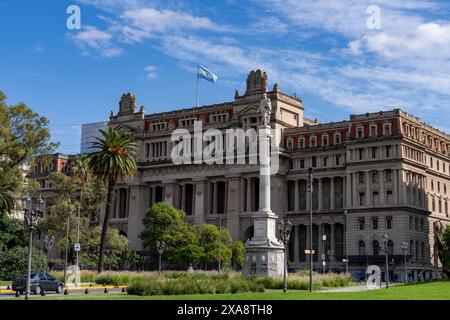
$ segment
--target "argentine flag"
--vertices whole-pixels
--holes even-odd
[[[201,65],[198,65],[197,70],[197,76],[200,78],[202,78],[210,82],[214,83],[217,81],[218,77],[213,73]]]

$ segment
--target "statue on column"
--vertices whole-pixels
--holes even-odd
[[[272,110],[271,101],[267,96],[267,94],[268,93],[264,92],[262,100],[260,102],[259,109],[258,107],[258,112],[261,114],[262,122],[263,125],[269,125],[270,123],[271,114]]]

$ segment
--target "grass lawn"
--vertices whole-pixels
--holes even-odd
[[[9,281],[0,280],[0,286],[9,286],[7,285],[11,286],[13,284],[11,283],[13,282]]]
[[[95,294],[83,295],[85,294],[51,297],[33,297],[33,301],[43,299],[50,300],[450,300],[450,281],[438,281],[438,282],[407,285],[408,286],[400,285],[384,289],[374,290],[363,292],[342,292],[336,293],[316,292],[310,293],[307,291],[292,290],[284,293],[280,290],[268,290],[263,293],[218,294],[214,295],[189,295],[167,296],[135,296],[124,293]]]

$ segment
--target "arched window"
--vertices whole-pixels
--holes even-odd
[[[374,240],[373,243],[373,255],[379,255],[380,251],[380,249],[379,242],[376,240]]]
[[[359,243],[359,255],[365,255],[366,253],[365,242],[362,240],[360,240]]]
[[[394,252],[394,244],[392,240],[388,240],[387,244],[387,248],[388,254],[392,255]]]
[[[423,241],[421,244],[421,257],[424,262],[425,260],[425,244]]]

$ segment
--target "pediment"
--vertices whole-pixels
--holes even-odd
[[[258,110],[259,106],[251,105],[244,107],[238,114],[239,116],[252,115],[254,115],[258,113]]]

